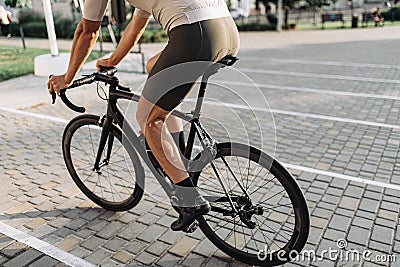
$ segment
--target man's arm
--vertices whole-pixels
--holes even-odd
[[[126,56],[139,40],[145,29],[150,19],[148,18],[144,18],[136,16],[133,16],[133,18],[126,28],[118,45],[118,46],[111,56],[107,59],[102,59],[98,60],[96,65],[99,70],[100,66],[110,67],[111,66],[115,66]]]
[[[68,69],[64,75],[52,76],[47,83],[50,95],[54,89],[59,95],[59,91],[69,86],[72,82],[78,72],[83,65],[91,51],[96,41],[101,21],[93,21],[87,20],[83,18],[76,29],[73,41]]]
[[[12,17],[11,14],[12,16],[11,12],[7,12],[7,17],[9,21],[9,23],[12,23],[13,21]]]

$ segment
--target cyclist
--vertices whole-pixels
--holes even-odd
[[[171,67],[191,62],[215,62],[228,55],[236,56],[239,46],[239,37],[237,29],[224,0],[128,0],[127,2],[136,8],[132,20],[126,28],[118,46],[109,58],[98,60],[97,67],[103,66],[108,67],[115,66],[125,57],[140,38],[151,16],[160,24],[169,36],[169,41],[164,50],[151,58],[147,64],[148,76],[138,105],[136,117],[151,150],[164,171],[176,186],[174,191],[175,197],[170,200],[179,213],[179,218],[171,224],[171,228],[176,231],[188,229],[199,215],[206,214],[210,209],[210,204],[200,195],[184,167],[177,147],[169,131],[173,133],[176,139],[183,138],[181,122],[172,116],[168,118],[172,110],[178,106],[194,85],[194,81],[204,73],[205,65],[178,68],[174,73],[168,73]],[[54,89],[58,95],[60,90],[69,86],[89,54],[96,40],[101,22],[108,0],[85,0],[83,18],[76,30],[73,42],[68,71],[63,75],[51,77],[48,82],[48,89],[50,94]],[[186,78],[180,80],[177,76]],[[164,76],[162,70],[168,74]],[[167,122],[168,130],[164,126]]]

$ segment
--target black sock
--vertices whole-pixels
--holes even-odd
[[[192,181],[190,177],[187,178],[181,181],[176,184],[177,186],[188,187],[195,187],[195,186]]]
[[[185,152],[185,143],[183,130],[179,132],[171,133],[172,136],[175,143],[179,149],[182,154],[186,153]]]

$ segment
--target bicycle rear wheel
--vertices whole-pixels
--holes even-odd
[[[228,255],[242,262],[253,265],[273,266],[285,263],[303,248],[308,237],[309,227],[309,212],[303,194],[295,181],[288,171],[278,162],[258,149],[246,145],[234,143],[222,143],[217,145],[217,153],[214,160],[207,162],[200,171],[192,173],[193,180],[197,185],[201,194],[210,201],[212,208],[208,214],[198,218],[200,228],[211,242]],[[224,190],[218,178],[216,172],[221,179],[226,188]],[[232,208],[229,198],[236,210]],[[247,193],[244,192],[239,183],[240,183]]]
[[[67,126],[63,135],[63,154],[67,169],[76,184],[79,188],[87,197],[100,206],[106,209],[116,211],[123,211],[128,210],[137,205],[143,195],[144,171],[136,152],[126,142],[122,142],[122,133],[120,129],[113,125],[102,156],[106,159],[106,152],[110,142],[112,147],[109,161],[104,163],[99,171],[94,170],[94,165],[97,153],[102,127],[99,116],[91,115],[82,115],[73,119]]]

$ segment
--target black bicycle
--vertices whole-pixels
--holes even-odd
[[[309,217],[307,205],[301,190],[292,176],[278,161],[256,148],[248,145],[230,142],[218,143],[202,125],[200,113],[209,77],[217,72],[220,68],[234,64],[237,58],[227,57],[210,66],[202,77],[195,109],[189,114],[174,110],[172,114],[190,123],[190,129],[185,150],[186,166],[201,195],[209,201],[212,207],[210,213],[197,217],[198,225],[208,239],[225,253],[241,262],[253,265],[272,266],[282,264],[290,260],[292,255],[299,253],[306,243],[309,231]],[[63,154],[67,169],[80,190],[89,198],[103,208],[115,211],[123,211],[131,209],[137,205],[143,196],[145,173],[142,162],[146,164],[167,195],[171,197],[173,185],[155,159],[150,150],[146,149],[143,135],[138,134],[125,118],[117,102],[121,99],[138,101],[140,96],[132,93],[130,89],[119,84],[118,78],[114,74],[117,69],[111,69],[104,72],[97,72],[75,81],[68,89],[95,82],[103,82],[108,85],[107,112],[102,116],[85,114],[74,118],[67,126],[64,132],[62,142]],[[60,94],[63,101],[68,107],[77,112],[85,112],[85,108],[77,106],[70,102],[63,89]],[[201,151],[195,155],[193,151],[195,140],[201,144]]]

